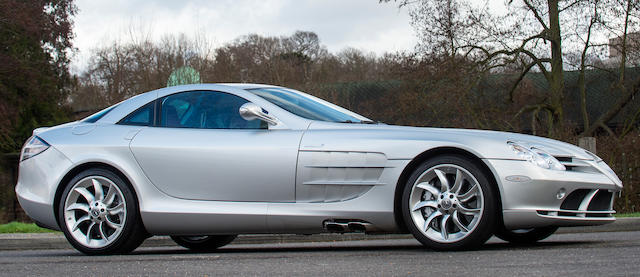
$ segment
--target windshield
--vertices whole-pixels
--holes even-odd
[[[265,88],[249,89],[248,91],[274,104],[287,111],[304,118],[313,120],[333,122],[354,123],[373,123],[366,118],[317,98],[295,91],[276,87],[274,88]]]

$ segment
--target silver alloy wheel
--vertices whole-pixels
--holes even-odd
[[[88,176],[75,183],[69,192],[65,200],[64,207],[64,216],[66,225],[69,232],[78,243],[90,248],[99,248],[107,246],[119,236],[123,229],[125,222],[127,209],[125,199],[121,190],[112,181],[105,177],[101,176]]]
[[[412,186],[409,201],[409,210],[415,226],[427,237],[432,240],[443,243],[450,243],[462,240],[474,231],[481,219],[484,207],[484,200],[481,186],[474,176],[462,167],[452,164],[442,164],[430,168],[421,174]]]

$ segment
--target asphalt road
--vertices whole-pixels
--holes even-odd
[[[85,256],[73,250],[52,250],[0,251],[0,276],[7,276],[160,276],[215,276],[219,275],[280,276],[304,275],[315,276],[403,276],[407,275],[422,276],[636,276],[640,273],[640,231],[566,234],[558,234],[534,246],[514,246],[493,238],[481,249],[474,251],[450,252],[437,252],[422,248],[415,240],[409,239],[303,243],[229,245],[213,253],[191,253],[179,247],[158,247],[140,248],[130,255],[114,256]]]

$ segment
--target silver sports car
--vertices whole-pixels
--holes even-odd
[[[425,246],[440,250],[467,249],[481,245],[493,234],[513,243],[534,242],[548,237],[560,226],[596,225],[614,222],[613,197],[622,187],[621,181],[606,163],[595,155],[571,144],[529,135],[490,131],[393,126],[375,122],[357,114],[307,94],[283,87],[252,84],[203,84],[171,87],[140,94],[79,121],[48,128],[37,128],[23,147],[16,191],[21,205],[28,215],[41,226],[62,231],[74,247],[88,255],[130,252],[150,235],[170,235],[176,243],[193,250],[211,250],[229,243],[239,234],[281,233],[308,234],[325,232],[410,233]]]

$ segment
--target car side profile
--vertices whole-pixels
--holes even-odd
[[[520,134],[493,131],[395,126],[379,123],[308,94],[283,87],[255,84],[199,84],[164,88],[141,94],[114,105],[84,119],[53,127],[36,129],[22,149],[16,193],[22,208],[39,226],[62,231],[75,248],[86,254],[130,253],[151,235],[170,235],[179,245],[195,250],[212,250],[230,243],[238,234],[312,234],[324,232],[410,233],[425,246],[439,250],[469,249],[480,246],[493,235],[515,243],[534,242],[548,237],[560,226],[599,225],[614,222],[613,195],[622,189],[622,183],[610,167],[594,154],[573,145],[550,139]]]

